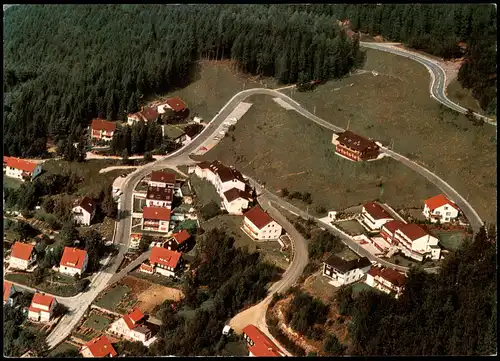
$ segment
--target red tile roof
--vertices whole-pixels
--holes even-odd
[[[168,208],[156,207],[144,207],[143,210],[143,219],[161,220],[166,221],[170,221],[170,211]]]
[[[456,204],[451,201],[445,196],[442,194],[440,194],[433,197],[426,200],[425,199],[425,204],[428,206],[431,211],[444,205],[449,205],[458,210],[460,209],[456,206]]]
[[[117,356],[117,353],[111,344],[108,338],[105,335],[95,338],[83,346],[88,348],[93,357],[105,357],[111,355],[111,357]]]
[[[3,283],[3,301],[6,302],[9,298],[11,294],[11,292],[13,285],[12,283],[5,281]]]
[[[399,230],[411,240],[413,241],[418,239],[428,234],[426,231],[416,224],[411,223],[413,224],[406,224],[399,229]]]
[[[116,130],[116,123],[114,122],[109,121],[101,119],[94,119],[93,121],[92,119],[91,129],[94,130],[101,130],[111,132]]]
[[[32,245],[20,242],[15,242],[11,250],[11,257],[17,258],[20,259],[27,261],[29,260],[34,248],[34,246]]]
[[[152,248],[150,257],[149,259],[151,264],[158,264],[175,269],[177,266],[181,257],[181,253],[174,251],[169,250],[165,248],[156,246]]]
[[[347,130],[339,135],[337,139],[338,142],[348,147],[361,152],[371,150],[375,150],[379,149],[378,145],[373,141]]]
[[[383,227],[393,234],[398,229],[399,229],[405,225],[406,224],[399,220],[393,220],[384,224]]]
[[[183,230],[172,235],[172,236],[179,245],[183,243],[189,239],[191,237],[188,231],[184,229],[185,230]]]
[[[151,181],[154,182],[162,182],[171,184],[175,184],[176,180],[176,175],[177,174],[173,173],[158,171],[153,171],[151,174]]]
[[[145,263],[142,263],[140,267],[140,269],[141,269],[145,270],[149,272],[153,272],[154,271],[153,266]]]
[[[257,205],[245,213],[245,217],[249,220],[259,229],[261,229],[273,221],[274,221],[273,218],[258,205]]]
[[[135,308],[132,312],[127,315],[124,315],[123,318],[129,329],[133,329],[139,325],[144,318],[145,316],[139,308]]]
[[[42,311],[42,310],[34,306],[35,304],[45,306],[49,308],[49,311],[55,301],[54,297],[48,295],[44,295],[40,293],[35,293],[32,299],[32,301],[29,310],[33,312],[38,312]]]
[[[38,164],[37,163],[18,158],[5,156],[3,158],[4,165],[6,165],[11,168],[18,169],[27,172],[33,173]]]
[[[158,115],[158,112],[153,108],[147,107],[143,109],[139,114],[148,121],[154,121],[157,119]]]
[[[182,100],[178,97],[174,97],[166,100],[166,103],[176,112],[184,110],[186,107],[186,106]]]
[[[379,267],[372,267],[368,273],[372,276],[374,277],[378,276],[386,280],[395,286],[400,287],[404,285],[406,281],[406,277],[402,274],[393,269],[389,268]]]
[[[375,220],[388,219],[392,219],[393,217],[382,207],[378,204],[374,202],[369,202],[371,203],[364,204],[363,206],[367,213]]]
[[[65,247],[60,263],[60,266],[70,267],[82,270],[87,253],[86,251],[71,247]]]
[[[283,353],[262,331],[255,326],[250,324],[243,328],[243,332],[252,340],[254,344],[253,346],[249,345],[248,347],[250,352],[257,357],[282,357]]]

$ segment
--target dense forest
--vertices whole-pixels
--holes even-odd
[[[372,4],[370,5],[319,5],[310,7],[310,12],[327,13],[334,14],[339,20],[349,20],[351,29],[375,36],[380,35],[387,40],[405,43],[409,47],[427,52],[448,59],[459,58],[463,56],[459,43],[466,43],[466,49],[464,62],[460,69],[458,80],[465,88],[472,89],[473,95],[478,99],[480,106],[490,114],[496,114],[496,47],[497,19],[495,6],[491,4],[388,4],[380,5]]]
[[[340,313],[353,315],[350,331],[353,347],[352,354],[360,355],[496,355],[497,326],[496,293],[496,236],[493,229],[487,235],[483,227],[476,235],[474,241],[468,241],[455,253],[448,256],[438,274],[431,274],[415,269],[410,271],[407,284],[401,297],[397,300],[380,292],[364,291],[353,301],[350,289],[346,288],[337,293]]]
[[[47,136],[56,142],[72,135],[88,125],[91,119],[98,116],[112,120],[125,119],[127,113],[138,111],[143,96],[154,93],[165,92],[190,83],[194,63],[200,58],[217,59],[230,58],[236,60],[241,70],[254,74],[277,77],[283,83],[301,82],[314,79],[321,81],[346,75],[355,64],[364,61],[357,41],[352,41],[341,31],[331,15],[312,13],[292,5],[27,5],[11,7],[6,12],[4,22],[4,134],[6,154],[27,157],[41,156],[45,153]]]

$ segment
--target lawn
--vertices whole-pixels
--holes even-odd
[[[3,182],[4,188],[9,188],[16,189],[20,187],[23,182],[17,179],[12,178],[5,176],[4,177]]]
[[[485,115],[485,112],[481,108],[477,100],[472,95],[472,91],[464,88],[462,86],[456,78],[448,85],[447,90],[447,95],[449,99],[465,108],[469,109],[469,108],[478,113]]]
[[[163,125],[163,127],[164,135],[170,139],[175,139],[179,137],[185,133],[183,129],[181,127],[174,125]]]
[[[49,357],[53,357],[58,354],[61,353],[68,351],[73,350],[79,351],[79,349],[71,344],[67,342],[62,342],[56,347],[52,350],[50,352],[48,355]]]
[[[94,303],[98,306],[108,310],[115,311],[116,313],[116,307],[125,296],[127,294],[132,290],[128,287],[123,285],[116,285],[111,289],[105,290],[101,297],[97,299]]]
[[[196,195],[196,197],[199,207],[200,208],[208,204],[213,201],[218,205],[220,205],[222,201],[221,197],[217,193],[216,189],[211,183],[204,179],[202,179],[193,174],[191,174],[189,178],[191,182],[191,184],[193,191]]]
[[[34,286],[38,290],[42,292],[46,292],[58,296],[67,297],[71,297],[77,295],[77,291],[75,287],[75,280],[71,277],[67,276],[54,272],[49,272],[49,275],[45,277],[43,282]],[[27,273],[11,273],[5,275],[5,279],[14,282],[31,287]]]
[[[335,223],[336,226],[344,231],[349,234],[356,235],[366,234],[366,232],[362,225],[357,221],[355,220],[349,220],[345,221],[340,221]]]
[[[133,212],[136,213],[142,213],[143,209],[142,211],[143,207],[146,205],[146,201],[147,200],[135,197],[134,196],[133,205]]]
[[[466,232],[458,231],[444,231],[432,230],[432,234],[439,239],[440,244],[446,249],[454,251],[458,249],[467,238]]]
[[[419,162],[442,177],[461,194],[469,199],[472,205],[483,219],[488,222],[496,222],[496,127],[486,124],[481,127],[477,127],[468,122],[465,116],[449,110],[430,97],[429,92],[429,73],[423,65],[406,58],[384,52],[367,49],[367,61],[363,69],[376,71],[378,75],[374,76],[371,72],[353,76],[337,81],[331,81],[311,92],[304,93],[294,92],[293,98],[318,116],[343,128],[349,124],[349,129],[362,135],[374,138],[387,145],[394,141],[394,150]],[[246,114],[256,112],[255,106]],[[387,197],[392,206],[392,200],[386,192]],[[418,191],[415,195],[420,200]],[[288,89],[284,93],[291,94]]]
[[[356,295],[365,290],[371,291],[375,291],[382,292],[370,286],[363,282],[358,282],[353,285],[352,286],[352,294],[355,295]]]
[[[358,259],[359,257],[357,254],[348,247],[344,247],[343,250],[335,255],[347,261]]]
[[[110,319],[101,315],[94,313],[92,313],[88,318],[83,325],[84,327],[93,329],[97,331],[102,331],[111,323]]]
[[[308,209],[322,206],[328,209],[341,209],[379,199],[387,201],[394,207],[415,204],[421,205],[425,199],[439,192],[437,188],[427,180],[393,159],[387,158],[378,161],[355,163],[335,155],[334,147],[331,143],[332,132],[312,122],[293,111],[286,111],[274,102],[271,97],[258,95],[249,98],[254,104],[238,123],[234,132],[237,141],[225,138],[201,158],[205,160],[213,160],[217,159],[226,164],[233,165],[243,173],[266,182],[266,188],[273,191],[287,187],[290,191],[311,192],[313,203]]]

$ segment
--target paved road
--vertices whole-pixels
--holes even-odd
[[[395,47],[396,43],[375,43],[359,42],[362,47],[384,51],[409,58],[422,64],[429,70],[431,77],[430,90],[431,96],[442,104],[454,110],[464,114],[467,112],[467,109],[451,101],[446,95],[446,74],[443,68],[434,60],[424,56],[424,55]],[[487,123],[496,126],[496,122],[489,118],[474,112],[476,117],[483,119]]]

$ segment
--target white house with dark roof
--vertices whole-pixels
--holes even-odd
[[[90,198],[85,196],[81,199],[75,203],[75,205],[72,210],[73,215],[74,219],[78,224],[85,225],[90,225],[93,217],[94,217],[97,206],[96,202],[95,202]]]
[[[361,213],[362,218],[360,223],[369,231],[376,231],[381,229],[384,224],[394,219],[383,207],[378,204],[374,202],[370,202],[363,205]]]
[[[447,223],[455,219],[459,216],[460,211],[457,205],[442,194],[440,194],[429,199],[425,200],[424,204],[423,215],[429,220],[433,223],[439,222],[442,223]]]
[[[366,278],[365,283],[374,288],[384,292],[388,294],[393,294],[395,298],[398,298],[403,290],[406,282],[406,276],[403,274],[393,269],[378,266],[380,267],[372,267],[367,274]]]
[[[223,193],[222,199],[224,207],[229,214],[239,215],[243,214],[243,211],[247,209],[252,198],[249,190],[243,191],[236,188],[233,188]]]
[[[267,240],[278,239],[282,232],[282,227],[266,212],[258,205],[256,205],[251,209],[244,214],[244,219],[243,224],[241,228],[248,236],[254,240]]]
[[[335,255],[331,255],[323,264],[323,275],[331,280],[331,284],[337,287],[355,282],[363,278],[370,269],[372,265],[368,258],[364,257],[355,260],[347,261]]]

